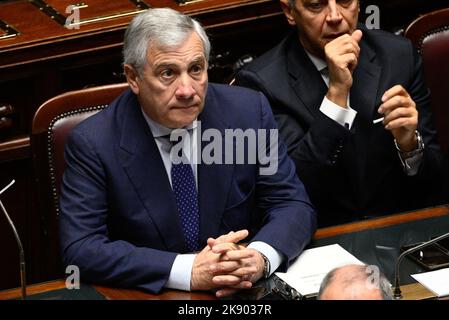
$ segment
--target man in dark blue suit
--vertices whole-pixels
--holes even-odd
[[[261,91],[268,98],[289,153],[296,165],[298,176],[304,184],[317,210],[319,227],[334,225],[417,208],[435,204],[439,200],[441,167],[441,157],[432,118],[429,89],[425,85],[420,57],[407,39],[379,30],[368,30],[358,23],[359,0],[280,0],[286,18],[294,30],[275,47],[249,65],[236,76],[236,84]]]
[[[298,256],[311,238],[316,227],[315,211],[281,141],[263,136],[261,132],[276,132],[276,125],[268,103],[263,94],[247,89],[207,83],[207,70],[210,45],[203,29],[195,20],[170,9],[152,9],[136,17],[125,34],[124,53],[124,68],[130,89],[115,100],[107,109],[88,119],[72,131],[66,146],[66,169],[63,179],[60,203],[60,233],[64,264],[80,267],[81,280],[127,287],[136,287],[157,293],[165,287],[186,290],[216,290],[217,296],[229,295],[240,289],[249,288],[262,277],[267,277],[278,268],[285,271],[292,259]],[[267,144],[269,151],[255,161],[238,162],[240,151],[246,160],[253,156],[250,147],[240,150],[228,138],[232,130],[238,133],[257,133],[256,146]],[[276,170],[264,171],[269,163],[275,163]],[[172,138],[179,133],[182,140],[178,143]]]

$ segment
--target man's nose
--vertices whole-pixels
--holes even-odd
[[[328,3],[328,13],[326,17],[326,21],[333,24],[341,22],[342,18],[341,11],[340,12],[341,8],[337,3],[336,0],[330,0]]]
[[[187,75],[182,75],[178,80],[178,85],[176,91],[176,95],[178,99],[189,99],[193,97],[195,93],[195,90],[193,86],[193,82],[191,78]]]

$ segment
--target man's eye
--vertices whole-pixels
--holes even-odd
[[[307,7],[311,10],[318,10],[322,9],[323,5],[321,2],[317,2],[313,3],[308,3]]]
[[[161,73],[161,77],[164,78],[169,78],[173,77],[174,74],[172,70],[168,69],[167,70],[163,70]]]
[[[339,0],[338,3],[345,6],[349,5],[355,0]]]
[[[203,69],[202,66],[198,65],[194,65],[193,67],[192,65],[191,72],[192,74],[196,74],[196,75],[201,73]]]

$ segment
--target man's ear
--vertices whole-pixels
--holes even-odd
[[[140,91],[139,88],[139,80],[138,78],[139,76],[137,72],[131,65],[127,64],[125,64],[124,67],[124,72],[128,83],[130,87],[134,94],[138,95]]]
[[[295,26],[296,24],[296,22],[293,15],[293,9],[295,8],[292,8],[289,0],[280,0],[281,7],[286,17],[288,22],[291,26]]]

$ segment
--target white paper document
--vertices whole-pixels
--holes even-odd
[[[415,279],[432,292],[439,297],[445,296],[449,295],[449,268],[444,268],[446,269],[442,269],[434,271],[417,274],[411,276]]]
[[[304,250],[302,254],[292,263],[286,273],[276,272],[276,275],[302,295],[312,295],[318,293],[321,282],[327,273],[333,269],[348,264],[358,264],[363,265],[363,263],[343,248],[338,244],[325,246]]]

